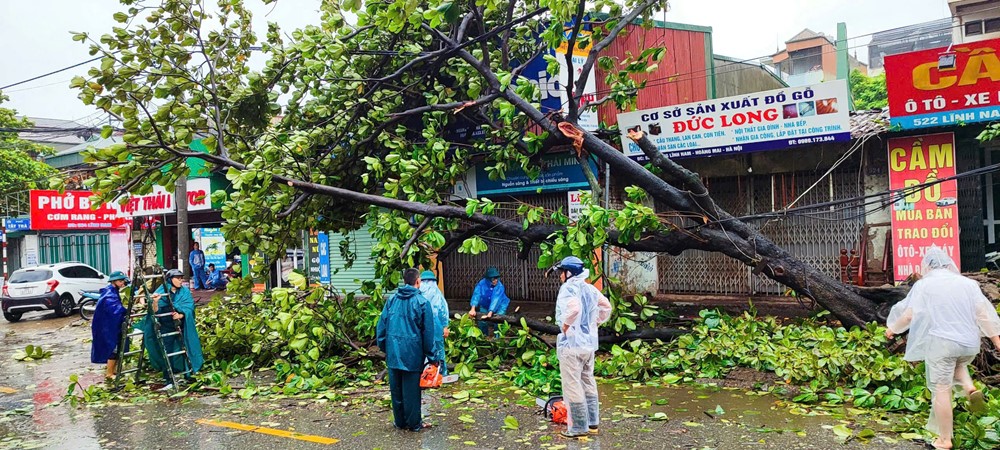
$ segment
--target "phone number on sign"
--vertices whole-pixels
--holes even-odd
[[[792,139],[788,141],[788,145],[798,145],[805,144],[827,142],[834,141],[837,139],[833,136],[820,136],[820,137]]]

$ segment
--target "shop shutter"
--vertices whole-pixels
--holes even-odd
[[[339,294],[354,292],[360,294],[361,282],[375,279],[375,261],[371,255],[374,240],[366,228],[348,233],[351,243],[351,249],[357,256],[351,268],[345,268],[346,263],[340,254],[340,243],[345,236],[335,232],[329,234],[330,246],[331,283]]]
[[[110,273],[110,249],[108,233],[77,233],[72,234],[45,234],[39,236],[40,253],[39,258],[41,264],[52,264],[73,261],[78,261],[90,265],[105,274]]]

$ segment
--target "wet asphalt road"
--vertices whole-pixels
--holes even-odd
[[[33,312],[17,325],[0,320],[0,448],[95,449],[368,449],[654,449],[916,449],[922,447],[887,431],[891,425],[869,417],[855,423],[852,411],[795,410],[776,397],[735,390],[602,384],[602,434],[579,442],[557,437],[558,429],[540,416],[529,398],[489,380],[467,380],[425,394],[425,418],[435,426],[419,434],[393,430],[384,387],[339,392],[335,399],[234,399],[206,396],[167,401],[156,394],[132,398],[126,402],[76,407],[60,402],[66,393],[71,373],[79,376],[83,385],[102,382],[103,366],[89,363],[89,327],[73,317],[59,319]],[[877,436],[865,442],[853,439],[842,445],[831,428],[843,420],[852,427],[875,430]],[[12,353],[30,343],[54,352],[52,358],[28,363],[12,360]],[[315,436],[311,441],[215,425],[222,420],[237,428],[266,427],[268,433]],[[507,416],[517,419],[516,429],[503,429]],[[336,443],[314,442],[332,438]],[[472,393],[466,400],[463,390]]]

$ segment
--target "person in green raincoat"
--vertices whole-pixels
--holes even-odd
[[[422,422],[420,377],[425,367],[424,361],[430,361],[430,364],[439,365],[435,354],[436,326],[430,304],[419,291],[420,283],[419,271],[412,267],[403,271],[403,279],[406,285],[398,289],[395,295],[386,302],[378,320],[376,334],[378,348],[385,353],[394,423],[395,428],[417,432],[431,426]]]
[[[199,371],[204,361],[200,339],[195,324],[195,304],[189,288],[183,286],[183,275],[179,270],[173,269],[164,274],[165,284],[157,289],[152,297],[153,301],[152,309],[154,315],[170,311],[172,316],[154,317],[147,315],[138,326],[144,333],[144,345],[151,364],[154,368],[163,372],[165,380],[169,383],[170,378],[165,360],[154,331],[152,320],[159,320],[161,335],[177,331],[176,324],[181,324],[181,335],[163,337],[165,353],[173,353],[181,350],[181,337],[183,340],[192,366],[188,368],[183,354],[169,358],[174,373],[190,372],[184,374],[187,378]]]

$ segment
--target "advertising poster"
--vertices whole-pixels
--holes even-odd
[[[590,193],[589,189],[588,191],[572,191],[568,192],[568,203],[567,216],[569,220],[574,222],[579,220],[583,206],[581,200],[581,195],[584,193]]]
[[[809,144],[850,141],[849,100],[846,80],[838,80],[811,86],[786,88],[740,96],[622,113],[618,115],[622,146],[627,156],[641,162],[648,159],[639,147],[626,135],[630,131],[643,131],[661,152],[672,158],[733,154],[782,149]]]
[[[226,242],[220,228],[200,228],[200,246],[205,255],[205,259],[206,269],[208,264],[214,264],[218,270],[223,270],[227,267],[226,252]]]
[[[960,260],[957,196],[957,180],[949,180],[915,192],[894,197],[891,214],[894,273],[895,282],[900,282],[919,270],[924,253],[933,245],[940,247],[958,264]],[[889,139],[888,145],[890,190],[902,189],[956,175],[954,140],[952,132],[938,134]]]
[[[574,45],[572,58],[574,72],[571,77],[569,66],[566,61],[566,56],[569,51],[568,42],[564,41],[555,52],[555,56],[560,66],[558,90],[561,103],[561,108],[564,112],[568,112],[568,106],[569,99],[565,87],[567,82],[575,82],[582,73],[582,69],[590,53],[592,42],[589,38],[592,32],[580,30],[580,38],[585,38],[587,44],[584,48]],[[597,96],[596,79],[593,69],[589,74],[585,85],[583,94],[579,100],[580,107],[596,100]],[[578,123],[581,128],[591,131],[596,131],[599,127],[598,112],[594,109],[580,113]],[[566,32],[568,38],[573,28],[569,28]]]
[[[913,129],[1000,120],[1000,56],[996,53],[1000,48],[1000,38],[956,45],[950,48],[944,47],[889,56],[885,56],[885,66],[891,126],[903,129]]]

